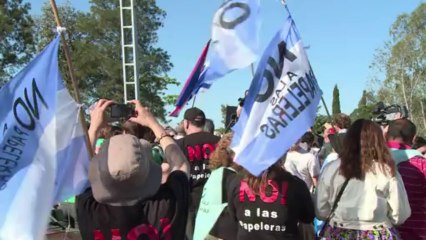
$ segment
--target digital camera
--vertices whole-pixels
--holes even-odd
[[[373,113],[373,116],[372,121],[384,126],[389,124],[389,122],[398,118],[408,118],[408,110],[406,106],[402,106],[395,104],[387,106],[385,106],[383,102],[379,102],[376,106],[372,113]]]

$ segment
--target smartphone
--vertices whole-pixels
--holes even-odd
[[[113,119],[127,119],[131,118],[134,114],[134,110],[132,106],[133,105],[125,104],[112,104],[110,107],[110,118]]]

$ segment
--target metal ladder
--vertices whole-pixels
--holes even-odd
[[[134,0],[119,0],[120,2],[121,35],[122,55],[123,80],[124,90],[124,103],[127,103],[131,100],[140,98],[139,94],[140,92],[139,71],[139,67],[137,55],[136,31],[135,17],[134,10]]]

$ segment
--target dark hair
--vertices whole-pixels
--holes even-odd
[[[417,136],[415,139],[414,143],[412,147],[413,149],[417,149],[421,147],[426,146],[426,139],[422,137]]]
[[[147,127],[143,126],[139,124],[128,121],[123,124],[123,130],[126,131],[127,134],[130,134],[137,137],[137,138],[146,140],[151,143],[154,143],[155,139],[155,135],[151,129]]]
[[[311,146],[314,142],[315,141],[315,137],[313,133],[311,132],[306,132],[301,138],[300,142],[304,142]]]
[[[206,119],[205,122],[204,127],[204,131],[208,132],[213,134],[215,129],[214,122],[210,119]]]
[[[100,129],[100,130],[97,137],[99,138],[108,139],[116,135],[118,135],[122,133],[122,128],[118,126],[112,125],[108,125],[104,127]]]
[[[389,172],[391,177],[395,176],[395,164],[388,149],[380,127],[375,123],[369,120],[360,119],[355,121],[348,131],[344,139],[344,147],[340,155],[341,161],[340,172],[346,179],[355,178],[363,180],[367,172],[371,171],[375,174],[375,170],[373,167],[374,162],[380,163],[380,168],[386,176]]]
[[[412,145],[412,142],[416,133],[416,126],[410,120],[406,119],[397,119],[399,120],[394,120],[390,122],[388,128],[387,135],[386,135],[388,140],[397,139],[402,139],[402,140],[405,144]]]
[[[349,116],[345,114],[341,113],[334,116],[333,123],[333,125],[335,125],[341,129],[348,129],[351,125],[351,120]]]

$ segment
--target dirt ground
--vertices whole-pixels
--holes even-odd
[[[74,230],[72,230],[68,232],[62,231],[52,231],[47,233],[45,239],[46,240],[80,240],[82,239],[79,232]]]

